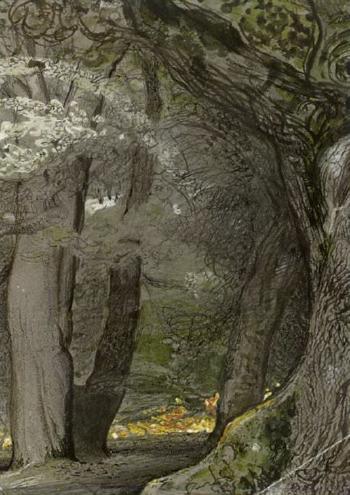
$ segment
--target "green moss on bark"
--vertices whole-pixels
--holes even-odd
[[[279,478],[290,462],[291,452],[291,422],[294,416],[294,397],[289,397],[281,404],[275,405],[273,400],[265,403],[241,416],[229,424],[219,444],[205,459],[195,466],[149,484],[144,491],[142,495],[154,495],[186,493],[196,495],[203,493],[207,495],[218,493],[234,495],[249,495],[263,489]]]

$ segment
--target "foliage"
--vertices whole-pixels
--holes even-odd
[[[315,36],[316,24],[309,5],[302,1],[270,0],[223,0],[219,2],[210,0],[198,0],[200,5],[207,6],[214,10],[218,11],[228,19],[238,26],[248,42],[260,49],[268,52],[289,61],[298,68],[302,69]]]
[[[160,435],[164,435],[180,433],[190,433],[211,432],[215,425],[215,413],[212,408],[206,407],[206,413],[203,406],[203,412],[194,414],[186,408],[180,398],[175,398],[176,405],[162,406],[158,408],[142,411],[143,418],[137,421],[121,422],[123,423],[114,422],[110,430],[109,435],[111,439],[126,438],[130,436]]]
[[[64,110],[63,106],[58,100],[51,100],[48,105],[28,98],[17,97],[10,99],[1,99],[0,104],[5,115],[14,116],[14,121],[3,120],[0,129],[0,141],[2,145],[2,152],[0,158],[0,176],[12,178],[19,174],[28,174],[37,168],[40,164],[45,163],[54,155],[58,153],[63,153],[70,147],[76,146],[97,137],[98,133],[90,128],[90,123],[85,111],[80,108],[76,102],[71,102],[68,114]]]
[[[247,129],[256,134],[259,147],[264,139],[268,144],[263,152],[264,162],[256,156],[229,148],[240,177],[245,187],[242,197],[251,202],[242,228],[246,233],[251,220],[250,233],[260,232],[267,211],[279,215],[279,208],[294,215],[306,238],[313,229],[322,233],[324,217],[322,209],[324,199],[318,169],[318,155],[322,147],[340,135],[348,80],[341,71],[347,56],[346,33],[342,44],[333,43],[334,28],[322,30],[322,23],[308,3],[278,0],[251,0],[215,2],[221,7],[219,13],[210,0],[198,3],[210,6],[213,10],[204,12],[192,2],[167,2],[164,15],[146,14],[142,28],[133,29],[120,18],[119,3],[113,17],[110,8],[74,9],[79,2],[65,10],[66,2],[43,0],[39,6],[30,1],[17,3],[12,19],[14,26],[32,26],[38,38],[48,43],[63,42],[71,38],[82,43],[76,59],[77,65],[39,57],[34,63],[26,59],[21,73],[9,71],[2,83],[4,92],[10,79],[46,76],[48,80],[60,81],[66,89],[71,83],[95,102],[101,99],[106,108],[99,121],[79,111],[66,113],[63,103],[50,119],[50,101],[32,116],[18,97],[4,103],[4,111],[11,111],[11,117],[22,117],[35,124],[36,130],[17,121],[6,120],[1,129],[1,137],[8,145],[9,156],[3,156],[5,171],[20,166],[30,154],[27,146],[21,151],[18,142],[32,136],[36,156],[47,152],[51,145],[61,151],[85,141],[85,132],[90,145],[98,138],[97,150],[86,149],[97,161],[109,164],[126,149],[135,136],[157,155],[163,179],[176,169],[180,153],[177,143],[170,152],[155,131],[155,126],[121,88],[117,77],[113,77],[116,61],[112,55],[117,42],[125,39],[139,50],[151,50],[173,78],[166,91],[170,93],[169,102],[182,111],[191,103],[191,112],[198,111],[195,98],[202,101],[206,112],[204,121],[216,118],[220,123],[214,131],[225,134],[227,142],[245,134]],[[202,488],[225,493],[252,493],[280,475],[289,458],[289,426],[292,410],[271,409],[261,423],[257,415],[234,424],[214,453],[186,479],[186,490],[190,493]],[[163,367],[172,360],[172,381],[187,387],[194,372],[183,364],[195,356],[197,368],[204,377],[207,366],[200,365],[200,352],[212,346],[216,329],[219,342],[227,331],[224,318],[218,321],[208,305],[208,296],[214,293],[213,286],[192,268],[181,286],[185,296],[158,299],[156,304],[161,316],[155,323],[151,317],[145,324],[157,330],[145,336],[139,355]],[[202,224],[211,220],[208,205],[227,206],[227,220],[234,212],[238,217],[241,206],[236,209],[226,200],[236,190],[230,185],[210,196],[218,179],[208,175],[207,183],[201,189],[188,166],[185,186],[181,191],[190,213],[197,208],[200,214],[189,222],[190,230],[199,218]],[[221,280],[215,267],[231,263],[232,258],[215,249],[224,234],[204,237],[193,228],[192,241],[201,241],[199,249],[213,266],[212,273],[223,283],[213,284],[221,289],[228,285],[225,302],[231,298],[237,274],[242,288],[245,272],[232,269],[229,280]],[[171,431],[188,427],[185,408],[179,407],[151,418],[153,423],[139,421],[127,427],[131,433]],[[155,203],[121,223],[119,236],[137,233],[148,213],[158,207]],[[112,254],[114,244],[109,239],[102,248],[101,265]],[[226,250],[239,229],[227,222]],[[173,212],[181,218],[185,209],[174,194]],[[323,243],[316,241],[325,256],[331,252],[330,243]],[[330,53],[332,62],[323,72],[318,69]],[[141,91],[137,80],[128,86],[130,94]],[[158,340],[159,328],[166,325],[169,336]],[[258,203],[268,206],[261,216],[256,207]],[[205,161],[203,148],[195,149],[201,161]],[[232,133],[240,118],[244,128]],[[241,250],[247,246],[253,250],[255,243],[249,239]],[[166,222],[168,217],[161,210],[158,219]],[[61,233],[55,230],[52,234],[59,243]],[[99,257],[100,245],[90,248]],[[125,147],[114,138],[123,142],[125,133],[128,137]],[[44,15],[43,26],[39,21],[38,11]],[[59,139],[57,147],[52,136],[57,134]],[[174,89],[178,84],[182,88],[177,95]],[[246,172],[247,161],[250,167],[250,178]],[[57,19],[65,25],[57,29]],[[162,375],[157,386],[165,383]],[[320,39],[324,33],[332,39]],[[58,17],[54,5],[63,15]],[[333,81],[345,83],[338,87]],[[84,36],[88,42],[84,51]]]

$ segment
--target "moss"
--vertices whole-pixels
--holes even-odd
[[[272,53],[279,58],[286,59],[298,69],[302,69],[310,47],[313,41],[313,29],[312,31],[313,20],[310,16],[310,12],[301,4],[293,9],[288,1],[282,0],[275,0],[270,2],[258,0],[249,0],[244,3],[244,9],[241,4],[231,9],[231,17],[233,21],[237,22],[248,41],[263,50]],[[301,32],[302,36],[298,36]]]
[[[206,495],[217,493],[231,493],[237,495],[250,495],[262,490],[279,478],[290,462],[291,452],[291,422],[294,416],[294,397],[285,398],[283,403],[278,405],[272,400],[263,403],[256,408],[249,411],[229,424],[219,444],[214,451],[198,464],[192,468],[181,471],[165,479],[161,484],[165,491],[156,491],[157,495],[164,493],[171,495],[179,493],[198,494],[204,486]],[[148,495],[152,494],[151,485],[144,493]]]
[[[273,401],[267,403],[259,409],[251,411],[236,420],[230,427],[218,453],[217,460],[223,462],[220,458],[224,446],[230,445],[236,454],[233,461],[227,465],[225,470],[219,472],[236,486],[236,495],[247,493],[253,493],[256,488],[262,489],[269,484],[280,477],[290,461],[290,450],[291,420],[294,415],[294,399],[287,399],[281,406],[273,407]]]

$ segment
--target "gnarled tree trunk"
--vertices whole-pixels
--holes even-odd
[[[296,386],[296,419],[294,430],[295,443],[293,463],[291,467],[292,474],[283,482],[275,486],[285,495],[299,495],[330,494],[345,495],[350,492],[350,350],[349,339],[350,317],[350,217],[349,189],[350,169],[349,137],[337,143],[326,155],[323,165],[325,178],[325,198],[327,205],[327,215],[324,227],[324,235],[327,249],[323,251],[324,258],[320,263],[320,278],[315,281],[315,300],[310,328],[310,338],[303,364],[297,377]]]
[[[300,254],[299,246],[293,239],[293,235],[286,221],[280,221],[271,225],[257,249],[256,260],[253,268],[248,275],[248,279],[243,289],[237,323],[237,327],[233,329],[228,347],[224,373],[223,385],[221,390],[215,430],[211,436],[211,442],[215,442],[228,422],[240,415],[263,400],[272,341],[283,320],[284,313],[295,290],[300,289],[300,281],[307,285],[307,278],[303,272],[305,268],[305,263]],[[305,308],[300,308],[301,317],[305,312]],[[307,286],[304,293],[307,299]]]

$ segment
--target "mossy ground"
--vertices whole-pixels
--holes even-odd
[[[274,400],[267,401],[258,407],[249,411],[229,424],[217,447],[202,461],[196,465],[162,479],[150,483],[143,492],[144,495],[178,494],[183,493],[194,495],[205,494],[250,495],[258,492],[280,477],[290,460],[291,436],[291,421],[294,415],[294,403],[293,398],[289,398],[279,405],[275,405]]]

